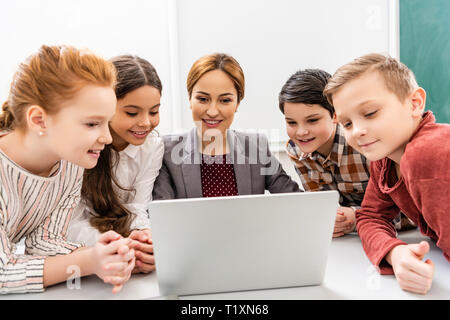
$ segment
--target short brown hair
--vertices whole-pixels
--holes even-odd
[[[238,101],[239,102],[244,98],[245,86],[245,79],[243,71],[236,59],[229,55],[222,53],[216,53],[202,57],[196,61],[195,61],[190,70],[187,79],[187,89],[189,98],[191,98],[193,87],[203,75],[210,71],[216,70],[218,69],[226,73],[232,80],[237,91]]]
[[[42,45],[37,53],[33,54],[24,62],[20,64],[13,78],[10,89],[9,96],[2,106],[2,113],[0,113],[0,130],[13,130],[17,128],[23,128],[26,108],[32,105],[38,105],[51,115],[59,111],[59,105],[61,101],[70,99],[84,86],[90,84],[114,88],[116,78],[114,64],[86,50],[80,50],[71,46],[52,46]]]
[[[329,80],[323,92],[330,104],[333,104],[332,97],[343,85],[369,71],[377,71],[382,75],[387,89],[393,93],[402,101],[415,89],[418,87],[414,74],[406,65],[395,59],[387,55],[372,53],[370,54],[364,55],[340,67]]]

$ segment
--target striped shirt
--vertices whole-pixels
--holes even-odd
[[[43,269],[46,256],[70,253],[81,245],[67,242],[65,236],[72,212],[79,202],[83,172],[82,168],[63,160],[56,164],[48,178],[32,174],[19,166],[10,159],[0,150],[0,293],[12,293],[43,292]],[[16,254],[16,243],[25,236],[25,255]]]
[[[292,140],[289,140],[286,147],[288,155],[294,163],[297,172],[306,191],[313,191],[336,190],[340,193],[340,205],[350,207],[359,208],[361,204],[369,179],[369,161],[362,155],[347,143],[339,125],[337,125],[335,137],[330,154],[326,158],[316,151],[309,154],[302,153]]]

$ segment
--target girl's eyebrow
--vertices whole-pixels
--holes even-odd
[[[123,108],[132,108],[140,110],[144,108],[141,107],[136,105],[125,105],[127,106],[123,106]],[[151,107],[149,108],[152,109],[153,109],[157,107],[160,107],[160,103],[159,103]]]
[[[139,109],[143,109],[141,107],[134,105],[125,105],[127,106],[123,106],[123,108],[130,108]]]
[[[105,116],[97,115],[91,115],[93,116],[89,116],[84,119],[89,120],[97,120],[101,121],[106,119],[106,117]]]

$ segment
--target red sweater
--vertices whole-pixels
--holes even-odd
[[[437,246],[442,250],[445,257],[450,263],[450,199],[449,195],[450,185],[450,124],[435,124],[435,118],[430,110],[424,114],[423,119],[414,133],[406,147],[400,163],[401,179],[397,178],[394,162],[387,158],[372,162],[370,170],[370,178],[361,207],[356,213],[357,223],[357,229],[367,256],[373,264],[379,267],[382,274],[392,274],[393,270],[384,258],[391,249],[400,244],[407,244],[396,238],[396,232],[392,220],[400,210],[419,226],[421,233],[436,241]]]

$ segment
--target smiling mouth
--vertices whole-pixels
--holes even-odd
[[[103,149],[91,149],[90,151],[89,149],[87,153],[91,156],[97,159],[100,157],[100,154]]]
[[[305,139],[296,139],[301,143],[307,143],[314,140],[315,138],[314,136],[313,138]]]
[[[137,131],[129,130],[133,136],[140,138],[142,138],[146,136],[148,136],[146,135],[150,132],[149,130],[145,131]]]
[[[209,127],[215,127],[221,122],[223,121],[221,120],[210,120],[202,119],[203,122]]]
[[[365,144],[359,144],[358,143],[359,147],[364,148],[366,148],[372,145],[377,142],[379,141],[378,140]]]

